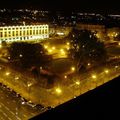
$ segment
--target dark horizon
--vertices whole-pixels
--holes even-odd
[[[107,4],[102,1],[87,0],[83,0],[79,1],[80,0],[74,0],[74,3],[73,1],[63,0],[56,1],[54,0],[51,1],[47,0],[41,0],[43,1],[37,0],[18,0],[20,1],[16,0],[5,0],[0,4],[0,8],[18,9],[20,8],[37,9],[44,10],[59,11],[59,10],[62,11],[72,11],[87,12],[103,13],[104,14],[108,13],[119,14],[120,12],[119,5],[118,3],[114,1],[114,2],[109,1],[109,3],[107,3]]]

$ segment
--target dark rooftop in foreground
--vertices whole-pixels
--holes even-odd
[[[92,119],[99,120],[97,119],[105,120],[109,120],[110,117],[111,119],[112,120],[119,120],[120,118],[119,112],[120,106],[120,76],[113,80],[97,88],[82,95],[76,98],[75,99],[61,105],[42,114],[31,119],[29,120],[55,120],[59,119],[64,120],[66,117],[66,120],[69,120],[70,118],[74,120],[84,120],[87,118],[89,118],[89,120],[94,120]]]

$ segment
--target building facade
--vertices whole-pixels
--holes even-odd
[[[31,25],[15,26],[8,26],[0,27],[0,42],[4,41],[9,42],[18,41],[29,40],[44,39],[49,37],[49,27],[46,23],[46,25]]]
[[[94,31],[100,32],[98,31],[105,32],[106,29],[104,25],[100,25],[86,24],[78,24],[75,26],[79,29],[84,30],[84,29]]]

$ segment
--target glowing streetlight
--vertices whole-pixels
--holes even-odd
[[[55,50],[55,47],[53,45],[52,49]]]
[[[65,44],[70,45],[70,43],[68,42]]]
[[[98,77],[96,75],[92,75],[92,78],[95,79]]]
[[[27,85],[28,87],[32,86],[32,83],[28,83]]]
[[[55,90],[57,94],[59,94],[63,91],[59,88],[56,88]]]
[[[64,78],[67,79],[67,76],[65,74]]]
[[[90,66],[92,64],[88,63],[87,65]]]
[[[44,45],[44,48],[47,49],[49,47],[46,45]]]
[[[10,59],[10,56],[7,58]]]
[[[74,71],[75,71],[75,67],[71,67],[71,70]]]
[[[110,72],[107,70],[105,70],[105,73],[108,74]]]
[[[65,51],[63,50],[65,49],[60,49],[61,52]]]
[[[52,51],[52,49],[49,49],[48,52],[51,53]]]
[[[19,57],[23,57],[22,53],[21,55],[20,53]]]
[[[8,76],[10,75],[10,72],[6,72],[5,75]]]
[[[64,49],[60,49],[61,54],[65,55],[65,53]]]
[[[30,95],[31,87],[33,84],[34,83],[29,82],[31,83],[27,83],[28,89],[28,94],[29,96],[28,96],[30,100]]]
[[[76,85],[80,85],[80,81],[76,81],[75,83]]]
[[[16,76],[15,79],[16,80],[18,80],[20,78]]]
[[[116,65],[115,68],[116,68],[120,67]]]

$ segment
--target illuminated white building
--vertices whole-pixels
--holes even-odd
[[[2,41],[11,42],[16,41],[31,40],[40,39],[38,40],[42,39],[50,37],[49,36],[49,26],[47,25],[24,25],[22,26],[8,26],[0,27],[0,42]]]

